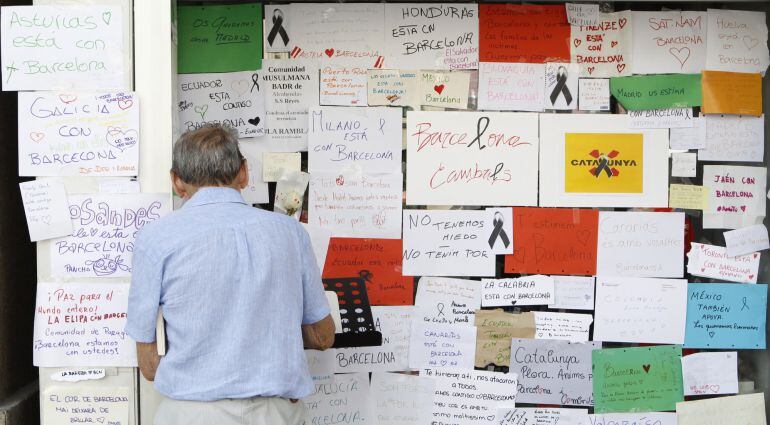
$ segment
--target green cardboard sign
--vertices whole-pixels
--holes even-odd
[[[261,69],[262,47],[262,4],[243,4],[239,5],[193,6],[178,6],[178,73],[197,73],[251,71]]]
[[[681,346],[667,346],[624,348],[594,350],[592,354],[593,364],[593,380],[595,413],[667,411],[675,410],[677,402],[683,401],[683,385],[681,367]]]
[[[611,93],[626,110],[641,110],[696,107],[702,105],[701,74],[673,74],[671,75],[651,75],[611,78],[610,83]]]

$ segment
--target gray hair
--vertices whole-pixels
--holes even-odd
[[[229,185],[233,183],[243,163],[244,159],[239,149],[237,131],[230,127],[218,124],[214,124],[184,133],[174,145],[173,149],[172,170],[181,180],[188,184],[196,186],[212,186]]]

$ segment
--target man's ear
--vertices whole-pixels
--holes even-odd
[[[182,180],[174,171],[170,171],[170,174],[172,182],[173,188],[176,194],[183,199],[187,197],[188,193],[187,192],[186,186]]]
[[[236,177],[236,185],[238,189],[245,189],[248,185],[249,181],[248,166],[247,162],[244,158],[238,173]]]

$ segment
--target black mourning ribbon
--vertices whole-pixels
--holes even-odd
[[[499,237],[502,241],[504,245],[504,247],[508,247],[510,243],[508,236],[503,228],[504,221],[503,216],[499,211],[495,212],[493,220],[493,230],[488,241],[490,248],[493,248],[497,238]]]
[[[550,99],[552,104],[556,104],[555,103],[560,93],[562,93],[568,105],[570,105],[573,99],[571,93],[566,85],[567,79],[567,69],[563,66],[559,66],[557,73],[557,83],[550,95]]]
[[[250,89],[250,93],[253,92],[253,91],[256,86],[258,92],[260,89],[258,82],[259,81],[259,77],[257,73],[253,73],[251,77],[252,81],[252,85]]]
[[[599,158],[598,163],[598,168],[597,166],[595,177],[599,177],[602,171],[605,171],[608,177],[612,177],[612,173],[610,168],[608,164],[608,159],[603,156]]]
[[[288,35],[285,30],[283,26],[283,14],[280,9],[275,9],[272,19],[273,26],[267,38],[268,43],[272,46],[276,36],[280,34],[281,38],[283,42],[284,46],[288,45],[289,39]]]

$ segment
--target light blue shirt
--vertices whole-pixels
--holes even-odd
[[[314,388],[303,349],[301,325],[314,323],[326,317],[330,312],[308,235],[299,223],[290,217],[254,208],[246,204],[238,191],[228,188],[202,188],[179,210],[144,227],[136,239],[126,327],[125,331],[137,342],[154,342],[158,306],[162,307],[166,323],[167,353],[160,361],[154,384],[159,392],[172,399],[206,401],[230,398],[269,397],[302,398],[312,393]]]

